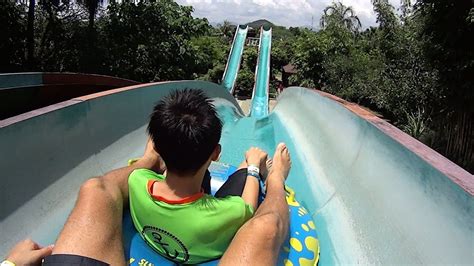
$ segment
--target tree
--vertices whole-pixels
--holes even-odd
[[[219,26],[219,29],[221,34],[226,41],[231,41],[234,33],[235,26],[232,25],[229,21],[225,20],[224,20],[223,24]]]
[[[78,3],[87,11],[88,17],[88,24],[87,33],[84,37],[86,46],[82,49],[81,60],[81,66],[84,66],[83,71],[91,71],[96,73],[100,71],[100,57],[97,56],[102,54],[97,47],[96,43],[98,38],[95,26],[95,22],[96,16],[100,6],[104,1],[102,0],[78,0]]]
[[[293,47],[289,42],[285,41],[281,40],[283,41],[275,41],[272,45],[272,53],[271,64],[272,72],[276,74],[277,73],[281,73],[282,67],[290,63],[290,54],[292,53]]]
[[[382,29],[383,28],[393,28],[397,26],[398,20],[397,16],[395,14],[393,6],[390,4],[388,0],[372,0],[373,8],[374,6],[374,11],[376,14],[376,21]]]
[[[95,22],[95,18],[99,9],[100,5],[104,3],[104,0],[77,0],[78,3],[84,7],[84,8],[88,13],[88,24],[89,30],[92,30],[94,27]]]
[[[326,83],[325,71],[324,66],[324,61],[326,60],[328,51],[331,42],[327,33],[323,31],[316,33],[309,30],[302,30],[296,42],[294,49],[294,54],[292,57],[291,61],[296,67],[298,71],[294,82],[301,85],[306,84],[311,85],[311,87],[322,88]]]
[[[191,7],[181,6],[170,0],[134,3],[126,2],[108,5],[107,14],[100,23],[101,33],[101,46],[104,52],[102,64],[106,73],[110,73],[122,77],[147,82],[155,80],[162,80],[193,79],[197,62],[195,52],[191,39],[202,35],[208,32],[210,27],[206,19],[194,19],[191,14],[193,9]]]
[[[251,96],[252,94],[253,87],[255,82],[255,76],[253,72],[252,73],[249,69],[243,68],[238,74],[238,76],[236,82],[236,90],[240,91],[239,92],[239,95]]]
[[[257,47],[246,47],[246,48],[243,53],[241,67],[247,69],[251,72],[255,72],[257,64],[258,56],[258,51]]]
[[[352,32],[357,32],[361,28],[361,24],[359,19],[356,15],[352,7],[348,7],[344,5],[340,2],[334,2],[323,10],[323,14],[320,21],[321,26],[324,30],[329,27],[334,27],[339,28],[343,27]]]
[[[33,67],[34,63],[34,51],[35,47],[34,36],[34,31],[35,11],[36,1],[34,0],[29,0],[28,10],[27,29],[27,64],[30,69]]]
[[[202,79],[218,83],[222,77],[224,70],[227,58],[230,48],[228,44],[222,41],[221,37],[211,36],[201,36],[192,39],[193,53],[195,57],[195,67],[193,73],[198,77],[208,73]]]
[[[24,5],[18,4],[12,1],[0,1],[0,72],[18,72],[23,70],[25,66],[25,37],[26,21],[23,15]]]
[[[40,0],[37,5],[36,24],[35,30],[36,34],[36,50],[35,55],[38,59],[35,66],[37,70],[48,71],[80,71],[98,73],[97,69],[79,68],[79,61],[83,61],[82,56],[87,48],[87,43],[85,46],[83,40],[87,37],[85,33],[87,26],[83,21],[85,18],[82,11],[76,7],[74,2],[67,0]]]
[[[422,21],[421,36],[424,40],[423,49],[428,62],[439,72],[439,83],[444,95],[440,100],[444,110],[435,120],[439,137],[446,140],[438,150],[445,154],[454,161],[465,164],[469,171],[474,171],[474,60],[474,29],[472,1],[468,0],[420,0],[415,7],[415,13]]]

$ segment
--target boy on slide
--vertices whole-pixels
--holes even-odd
[[[125,261],[122,236],[122,218],[124,201],[130,201],[130,206],[135,225],[142,235],[155,250],[175,261],[188,264],[217,258],[227,249],[219,265],[275,265],[280,248],[288,234],[289,215],[285,195],[284,184],[291,166],[291,159],[287,148],[282,142],[276,147],[272,169],[267,178],[266,198],[250,220],[238,229],[252,214],[257,205],[258,182],[256,178],[259,166],[265,172],[266,153],[256,148],[251,148],[247,153],[241,170],[237,171],[219,191],[216,198],[200,192],[207,166],[218,157],[221,147],[217,144],[220,137],[221,125],[209,100],[199,91],[175,92],[157,105],[150,121],[149,130],[153,142],[149,140],[144,156],[133,165],[111,171],[103,176],[89,179],[81,186],[76,203],[54,246],[42,248],[30,240],[21,242],[13,248],[1,265],[38,265],[44,257],[43,265],[129,265]],[[168,167],[166,178],[156,173],[166,170],[155,149],[160,152]],[[176,163],[178,159],[183,160],[183,165]]]
[[[222,124],[211,101],[201,90],[184,90],[174,92],[159,102],[155,107],[148,126],[148,132],[151,139],[146,149],[155,149],[162,158],[166,166],[166,171],[164,175],[148,169],[135,169],[128,178],[130,208],[134,225],[144,239],[156,252],[177,263],[192,264],[200,263],[221,257],[239,228],[250,219],[257,208],[260,176],[267,174],[267,154],[258,148],[251,148],[246,154],[245,159],[239,168],[216,193],[215,197],[210,195],[208,168],[211,162],[217,160],[221,151],[220,140],[222,129]]]

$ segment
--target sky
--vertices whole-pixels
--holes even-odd
[[[235,23],[247,23],[259,19],[266,19],[277,25],[286,26],[311,26],[312,18],[314,21],[314,26],[318,27],[321,16],[325,7],[331,4],[334,0],[176,0],[180,4],[193,6],[195,10],[193,15],[196,17],[205,17],[212,23],[219,23],[225,20]],[[342,0],[341,2],[347,6],[352,6],[360,20],[364,29],[376,24],[373,8],[370,0]],[[399,7],[399,0],[389,0],[395,7]]]

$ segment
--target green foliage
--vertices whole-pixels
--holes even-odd
[[[468,169],[472,169],[472,163],[465,163],[474,160],[474,132],[471,128],[473,123],[474,67],[474,26],[471,22],[470,4],[466,1],[420,0],[414,8],[405,0],[402,6],[402,12],[399,16],[387,0],[372,0],[379,26],[360,32],[352,26],[358,24],[349,17],[356,17],[350,8],[338,3],[334,3],[324,10],[322,21],[323,29],[318,32],[300,30],[291,60],[298,70],[298,74],[290,80],[304,86],[321,88],[346,99],[370,107],[413,136],[420,139]]]
[[[423,47],[428,60],[431,65],[439,71],[441,84],[446,88],[447,97],[446,100],[451,110],[468,110],[474,113],[474,94],[473,90],[474,84],[474,24],[472,23],[473,5],[472,1],[466,0],[457,1],[449,0],[445,1],[433,0],[425,0],[418,3],[417,14],[423,22],[421,29],[425,41]]]
[[[209,30],[207,22],[199,19],[195,19],[191,16],[192,8],[180,6],[172,1],[157,1],[149,3],[141,2],[137,4],[127,2],[109,5],[107,14],[103,22],[103,43],[106,47],[104,60],[107,70],[119,76],[139,80],[158,80],[189,79],[194,76],[189,70],[194,70],[197,62],[190,37],[202,34]]]
[[[419,0],[412,6],[410,1],[402,0],[400,12],[396,12],[388,0],[372,0],[378,26],[361,31],[360,21],[352,8],[335,1],[322,11],[321,30],[316,32],[302,28],[284,28],[262,19],[248,24],[258,30],[262,26],[272,26],[273,32],[270,91],[275,91],[283,66],[291,62],[299,72],[289,78],[291,84],[321,89],[373,109],[410,134],[420,139],[453,160],[472,170],[474,158],[474,74],[474,11],[471,0]],[[220,83],[236,27],[227,21],[215,28],[210,27],[207,20],[192,18],[192,7],[181,6],[171,0],[149,1],[112,1],[105,7],[102,0],[38,0],[28,7],[24,1],[0,1],[0,72],[31,71],[68,71],[105,74],[145,82],[158,80],[199,79]],[[239,95],[252,95],[258,52],[256,47],[246,47],[236,85]]]
[[[212,67],[214,68],[209,69],[207,73],[206,74],[199,77],[197,79],[204,80],[216,83],[220,83],[224,73],[225,69],[225,65],[223,64],[218,64],[214,66]]]
[[[25,58],[24,59],[25,49],[25,42],[24,38],[26,29],[26,22],[23,11],[25,10],[25,6],[17,4],[11,1],[0,1],[0,72],[11,72],[22,71]]]
[[[474,40],[473,5],[472,1],[466,0],[457,1],[451,0],[419,0],[416,6],[415,16],[420,22],[420,35],[423,39],[422,47],[428,63],[439,73],[439,86],[442,92],[439,100],[440,110],[433,120],[437,138],[442,138],[446,140],[444,145],[436,147],[438,151],[449,156],[454,161],[464,163],[469,171],[474,171],[474,118]]]
[[[403,130],[407,133],[414,137],[418,139],[420,139],[423,135],[428,129],[428,124],[430,120],[430,118],[425,115],[424,110],[422,110],[418,109],[418,111],[414,113],[406,113],[407,123],[403,126]]]
[[[284,66],[290,63],[290,59],[292,55],[293,46],[291,42],[291,41],[286,40],[282,40],[280,41],[276,41],[272,43],[272,53],[271,64],[272,72],[275,76],[275,74],[280,72],[283,67]]]
[[[222,42],[220,38],[216,36],[200,36],[202,37],[193,38],[191,41],[196,62],[194,71],[195,75],[205,74],[206,73],[217,65],[225,65],[230,47],[226,43]]]
[[[320,23],[323,29],[334,28],[334,30],[340,30],[345,29],[353,32],[357,31],[361,26],[360,20],[355,14],[354,10],[350,7],[345,6],[340,2],[333,2],[332,4],[324,9],[323,12]]]
[[[81,71],[80,62],[84,61],[80,58],[85,54],[86,48],[84,42],[88,36],[87,25],[81,20],[83,17],[79,10],[71,9],[67,2],[62,4],[59,1],[55,3],[54,2],[42,1],[36,13],[35,20],[35,31],[42,34],[35,34],[35,48],[36,68],[46,71]]]
[[[395,15],[391,6],[385,1],[377,1],[374,6],[378,19],[385,22],[381,27],[368,29],[361,33],[353,30],[344,19],[344,13],[355,16],[351,9],[339,3],[329,6],[323,18],[326,28],[318,32],[304,31],[300,36],[297,42],[295,55],[293,61],[299,71],[296,80],[311,84],[347,99],[367,105],[377,110],[381,110],[386,116],[397,124],[406,124],[405,112],[414,113],[420,105],[428,109],[431,103],[430,97],[436,97],[435,85],[437,79],[436,72],[427,67],[421,49],[421,43],[417,38],[416,23],[412,22],[401,25],[398,19],[392,19]]]
[[[242,61],[241,66],[242,68],[254,73],[256,68],[258,57],[258,51],[257,47],[246,47],[246,48],[243,53],[242,57]]]
[[[133,2],[129,1],[109,4],[104,10],[100,5],[101,1],[90,0],[77,2],[54,0],[41,0],[36,7],[34,19],[34,66],[29,66],[24,58],[26,47],[31,45],[27,38],[26,20],[28,8],[23,5],[11,3],[10,1],[0,3],[2,25],[7,25],[6,32],[3,36],[6,40],[1,42],[2,48],[2,71],[18,71],[30,69],[37,71],[74,71],[105,74],[147,82],[155,80],[190,79],[207,72],[218,55],[213,54],[210,56],[196,52],[204,47],[204,43],[193,44],[192,40],[210,32],[211,28],[206,19],[196,19],[191,16],[192,8],[181,6],[170,0]]]
[[[329,50],[330,40],[325,34],[317,34],[308,30],[304,30],[297,39],[295,47],[295,52],[292,60],[298,71],[295,82],[303,84],[304,80],[306,84],[311,84],[317,87],[321,88],[326,82],[324,65],[325,59]]]
[[[218,29],[219,35],[221,35],[223,39],[223,41],[227,42],[231,42],[233,38],[236,27],[236,26],[231,24],[229,21],[225,20],[223,23],[223,24],[218,25]]]
[[[272,37],[273,41],[285,41],[294,37],[295,36],[293,32],[284,27],[280,26],[276,26],[272,27]]]
[[[240,91],[242,95],[245,95],[250,96],[252,93],[253,88],[255,80],[255,75],[253,72],[246,68],[244,68],[239,72],[238,77],[236,81],[236,90]]]

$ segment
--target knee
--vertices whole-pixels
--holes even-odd
[[[288,225],[282,217],[275,213],[268,213],[266,214],[260,215],[253,218],[249,221],[249,226],[253,227],[254,232],[257,232],[263,236],[269,241],[277,243],[283,241],[287,234],[288,230]]]
[[[81,185],[80,190],[80,194],[85,194],[94,193],[100,190],[104,190],[105,187],[104,186],[103,180],[99,177],[94,177],[87,180]]]
[[[96,199],[101,197],[103,198],[109,195],[110,194],[104,181],[102,177],[94,177],[85,181],[81,186],[79,191],[78,198],[83,199]]]
[[[116,187],[102,177],[94,177],[85,181],[81,186],[79,192],[79,199],[100,200],[106,202],[118,202],[123,200],[123,197],[121,193],[119,188]]]

